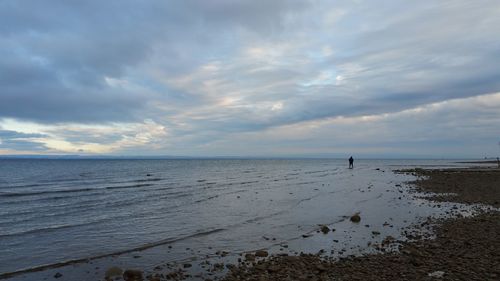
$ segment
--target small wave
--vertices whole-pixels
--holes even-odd
[[[29,184],[11,185],[6,186],[4,187],[0,187],[3,189],[20,188],[37,187],[41,186],[45,186],[52,185],[49,183],[45,184],[37,183],[32,183],[34,184]]]
[[[243,185],[255,183],[259,183],[259,181],[244,181],[246,182],[241,182],[238,184]]]
[[[57,230],[76,227],[81,226],[93,224],[96,222],[84,222],[86,223],[74,224],[68,224],[51,226],[43,228],[31,229],[30,230],[13,232],[4,234],[0,234],[0,237],[8,237],[22,235],[39,233],[55,231]]]
[[[116,186],[110,186],[102,188],[80,188],[76,189],[56,190],[33,191],[27,192],[0,192],[0,197],[17,197],[32,196],[50,194],[57,194],[76,193],[90,191],[98,191],[108,189],[108,190],[115,189],[121,189],[134,188],[150,186],[154,184],[134,184],[136,185]]]
[[[206,198],[200,199],[195,201],[195,203],[199,203],[213,199],[220,197],[218,196],[220,195],[213,195],[215,196],[211,196]]]
[[[76,197],[70,193],[65,193],[67,194],[62,194],[54,196],[46,197],[28,197],[26,196],[18,198],[19,197],[7,197],[2,200],[7,200],[0,203],[3,205],[11,205],[15,206],[26,203],[30,204],[35,202],[40,203],[55,202],[61,200],[73,199]],[[85,192],[87,193],[78,194],[78,199],[95,196],[101,189],[96,189],[95,188],[96,192]],[[6,213],[1,212],[0,211],[0,216]],[[8,200],[12,198],[14,200]],[[6,212],[9,213],[11,212]]]
[[[163,196],[158,197],[156,198],[163,199],[177,199],[190,196],[193,194],[191,194],[179,192],[175,194],[170,194]]]
[[[209,182],[211,183],[207,183],[202,187],[205,189],[214,188],[214,186],[215,184],[217,188],[222,188],[230,186],[237,184],[239,183],[235,182],[222,182],[218,183],[214,182],[214,183]]]
[[[278,178],[271,180],[274,182],[285,181],[296,180],[300,178],[298,177],[287,177],[283,178]]]
[[[29,192],[2,192],[0,193],[0,197],[17,197],[30,196],[46,194],[57,194],[68,193],[79,192],[95,190],[95,188],[81,188],[79,189],[58,190],[33,191]]]
[[[163,179],[161,178],[148,178],[146,179],[140,179],[133,181],[129,181],[132,182],[151,182],[160,181]]]
[[[107,189],[111,189],[109,190],[116,189],[122,189],[135,188],[142,187],[153,186],[153,184],[135,184],[137,185],[120,186],[111,186],[104,188]]]
[[[40,180],[39,182],[45,184],[63,183],[68,183],[80,181],[82,180],[80,176],[76,176],[78,177],[62,178],[53,178]]]
[[[321,183],[318,181],[308,181],[304,182],[299,182],[293,184],[295,185],[312,185],[317,183]]]

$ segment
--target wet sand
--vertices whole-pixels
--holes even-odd
[[[500,212],[496,210],[482,211],[478,216],[436,220],[430,219],[416,228],[433,228],[435,236],[407,234],[410,240],[399,243],[399,252],[372,254],[359,257],[350,257],[334,261],[319,255],[275,256],[253,263],[244,262],[230,271],[224,280],[228,281],[237,280],[500,280]],[[431,194],[428,200],[457,202],[470,204],[479,203],[498,207],[500,199],[500,170],[488,169],[461,169],[431,170],[416,169],[397,172],[414,174],[420,179],[411,183],[416,191],[427,193],[444,193],[448,195]],[[381,245],[381,249],[395,242],[388,239]]]

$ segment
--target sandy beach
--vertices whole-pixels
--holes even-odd
[[[330,261],[317,255],[286,256],[282,257],[276,256],[258,262],[250,267],[247,262],[234,269],[224,278],[228,281],[237,280],[498,280],[500,276],[500,212],[495,210],[487,212],[483,211],[477,216],[430,221],[422,224],[419,228],[432,228],[435,235],[413,236],[409,235],[414,241],[401,243],[399,253],[375,254],[343,259],[339,261]],[[411,183],[416,192],[435,193],[429,200],[458,202],[469,204],[478,203],[498,207],[500,199],[500,171],[491,169],[458,169],[430,170],[417,169],[398,172],[411,173],[418,176],[419,180]],[[394,241],[387,241],[388,245]]]

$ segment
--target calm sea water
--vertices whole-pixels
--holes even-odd
[[[277,241],[292,241],[304,233],[312,231],[321,223],[333,225],[347,215],[361,210],[364,217],[390,214],[395,211],[391,204],[394,196],[384,196],[384,192],[395,183],[409,178],[394,174],[390,170],[406,166],[431,165],[441,166],[454,165],[450,161],[422,160],[356,160],[354,170],[347,169],[347,160],[106,160],[94,160],[2,159],[0,165],[0,274],[43,265],[122,252],[125,256],[131,250],[152,246],[160,247],[173,243],[193,245],[199,249],[215,248],[237,251],[261,247],[270,248],[273,242],[262,237],[277,237]],[[157,252],[152,259],[166,258]],[[195,253],[183,253],[188,256]]]

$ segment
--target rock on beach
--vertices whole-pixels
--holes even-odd
[[[123,274],[123,279],[126,281],[143,281],[143,276],[142,271],[138,270],[128,269]]]
[[[354,215],[350,217],[350,221],[355,223],[359,223],[361,220],[361,216],[360,218],[359,214],[354,214]]]

